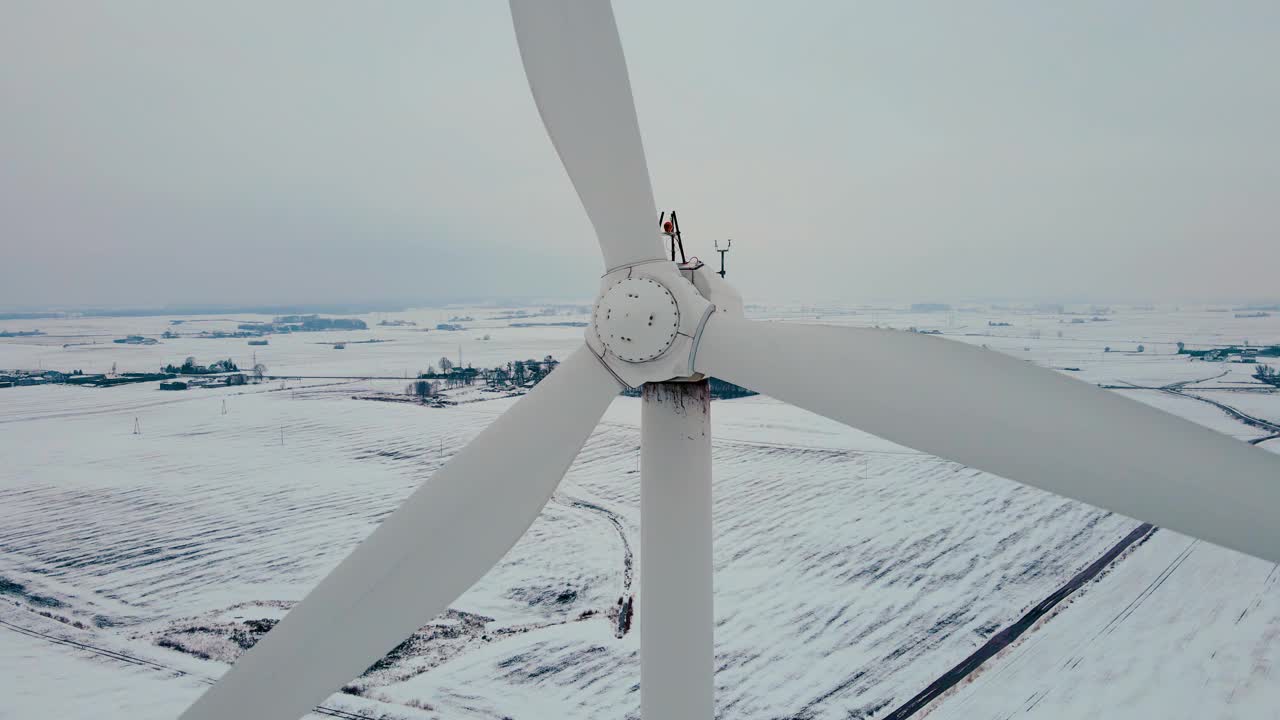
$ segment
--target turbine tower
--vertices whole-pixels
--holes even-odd
[[[999,353],[932,336],[895,331],[746,321],[738,293],[707,268],[686,269],[667,258],[651,222],[657,216],[622,49],[611,8],[606,0],[512,0],[516,37],[537,108],[599,239],[605,269],[585,343],[535,388],[438,470],[182,716],[186,720],[296,720],[441,612],[499,561],[534,521],[610,403],[624,387],[642,387],[641,706],[645,720],[707,720],[714,716],[709,397],[703,377],[714,375],[910,447],[1275,562],[1280,561],[1280,457],[1123,397]]]

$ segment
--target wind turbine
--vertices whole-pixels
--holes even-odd
[[[643,386],[641,473],[642,556],[640,609],[642,715],[650,720],[703,719],[714,717],[709,397],[701,378],[712,374],[907,446],[1275,562],[1280,560],[1280,457],[1106,391],[995,352],[915,333],[746,321],[738,294],[707,268],[686,271],[665,258],[653,226],[655,207],[625,63],[611,7],[606,0],[512,0],[511,7],[521,56],[540,115],[597,233],[606,269],[584,345],[430,478],[182,716],[186,720],[291,720],[300,717],[443,610],[489,570],[526,532],[620,388]]]

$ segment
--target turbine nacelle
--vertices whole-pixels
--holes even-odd
[[[602,277],[600,292],[594,306],[592,322],[586,333],[587,346],[620,382],[634,389],[645,383],[678,380],[700,380],[703,376],[694,370],[697,347],[707,321],[716,313],[742,317],[742,301],[738,291],[697,261],[680,265],[663,259],[614,270]]]

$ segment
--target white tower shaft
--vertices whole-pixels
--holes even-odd
[[[641,716],[646,720],[708,720],[714,717],[714,670],[710,392],[707,381],[647,383],[643,386],[641,470],[641,568],[638,607],[641,638]]]

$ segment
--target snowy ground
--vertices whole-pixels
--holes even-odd
[[[263,631],[438,466],[515,400],[501,397],[441,408],[355,399],[403,389],[404,381],[310,379],[164,394],[150,384],[101,389],[37,386],[0,391],[0,718],[172,718],[241,650],[236,641]],[[1107,550],[1138,523],[902,448],[761,396],[714,404],[718,713],[725,718],[875,718],[896,708]],[[616,637],[608,612],[621,596],[638,592],[638,400],[619,397],[533,528],[490,574],[386,666],[325,703],[329,713],[411,718],[635,717],[638,713],[638,632]],[[1280,704],[1280,598],[1274,566],[1160,530],[1015,645],[929,709],[937,717],[1273,717]],[[42,328],[49,336],[0,340],[0,367],[148,370],[193,354],[201,363],[228,356],[245,366],[255,351],[273,374],[403,377],[458,352],[477,365],[569,352],[582,336],[577,327],[512,328],[490,308],[365,315],[370,331],[273,336],[268,347],[249,348],[244,340],[181,338],[150,346],[103,344],[126,334],[157,334],[171,327],[166,317],[3,322],[4,329]],[[1280,394],[1247,391],[1248,366],[1187,362],[1171,343],[1280,342],[1280,318],[1237,319],[1227,312],[1119,309],[1109,322],[1072,323],[1069,316],[998,311],[917,314],[884,310],[824,312],[775,307],[768,314],[793,320],[933,329],[1058,368],[1088,382],[1156,387],[1193,380],[1185,389],[1262,418],[1280,419]],[[1265,436],[1206,403],[1152,389],[1124,393],[1247,441]],[[459,314],[474,316],[463,333],[374,326],[380,318],[407,318],[431,326]],[[236,318],[172,326],[181,331],[234,328]],[[319,342],[372,337],[395,340],[335,350]],[[574,314],[533,321],[583,320]]]

